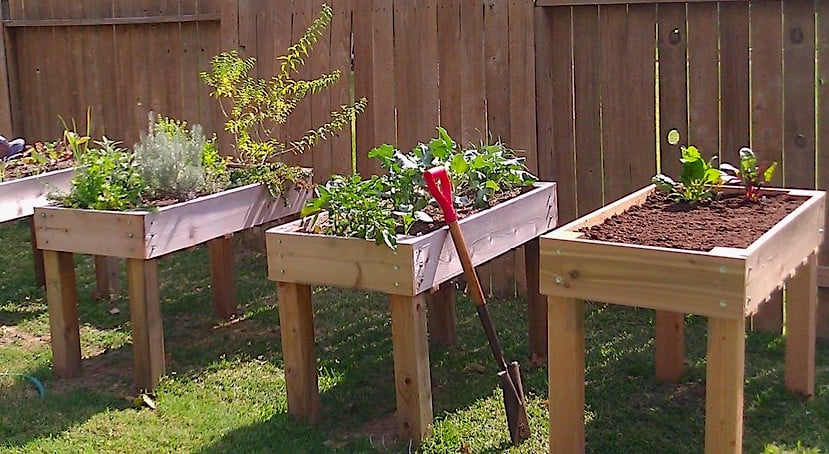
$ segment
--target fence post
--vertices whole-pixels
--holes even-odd
[[[221,0],[220,6],[221,22],[220,40],[221,44],[221,50],[224,51],[238,50],[239,39],[239,2],[244,0]]]
[[[8,30],[4,25],[0,24],[1,29],[0,32],[0,64],[4,65],[0,73],[0,134],[10,137],[20,136],[22,133],[19,122],[15,124],[15,117],[19,119],[19,115],[15,115],[16,83],[16,74],[15,53],[11,50],[12,38]]]

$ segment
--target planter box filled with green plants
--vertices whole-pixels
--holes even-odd
[[[319,409],[310,285],[320,285],[377,291],[389,294],[392,323],[399,428],[404,437],[418,440],[427,435],[432,421],[431,390],[425,312],[425,294],[464,272],[442,213],[430,195],[422,176],[427,168],[445,166],[454,186],[454,201],[474,265],[478,265],[531,241],[555,226],[557,219],[556,183],[537,182],[513,151],[500,142],[462,148],[440,127],[438,137],[405,153],[387,144],[372,150],[368,156],[378,159],[388,174],[364,179],[357,175],[336,177],[316,187],[316,198],[307,202],[302,219],[266,230],[269,279],[278,282],[281,333],[290,413],[312,422],[319,418]],[[529,307],[531,318],[544,319],[542,303],[536,308]],[[538,273],[528,272],[528,287],[534,288]],[[527,251],[528,269],[538,269],[528,263],[538,255]],[[537,299],[529,297],[529,306]]]
[[[366,104],[364,98],[331,114],[330,120],[292,141],[279,140],[271,129],[283,126],[299,101],[330,86],[340,78],[338,70],[310,80],[294,79],[312,47],[322,35],[332,16],[331,8],[325,7],[297,43],[289,48],[287,54],[277,58],[279,73],[268,79],[253,78],[255,59],[239,57],[235,52],[217,54],[211,61],[211,70],[200,75],[220,103],[226,118],[225,129],[234,139],[233,157],[220,155],[215,140],[206,137],[199,126],[150,113],[149,127],[132,151],[105,137],[97,142],[73,133],[70,146],[77,160],[70,191],[50,195],[55,205],[35,209],[34,222],[38,247],[44,251],[54,369],[59,376],[73,376],[80,372],[80,349],[72,253],[81,253],[126,258],[136,386],[140,389],[153,389],[164,372],[164,351],[158,283],[158,257],[206,242],[210,252],[212,301],[217,314],[227,319],[237,312],[231,234],[297,214],[310,196],[311,170],[287,165],[280,160],[286,153],[302,153],[338,131],[345,129]]]

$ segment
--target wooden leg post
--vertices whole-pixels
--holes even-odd
[[[148,260],[136,259],[127,259],[127,270],[129,301],[133,335],[134,369],[135,384],[137,388],[150,390],[154,389],[165,372],[165,360],[162,319],[159,294],[158,267],[157,259]]]
[[[584,453],[585,447],[584,408],[585,404],[584,359],[585,352],[584,343],[584,301],[568,298],[548,296],[548,368],[549,446],[549,453]]]
[[[706,386],[705,445],[705,453],[742,453],[743,406],[745,347],[745,317],[733,320],[727,319],[709,318],[708,323]]]
[[[779,335],[782,333],[783,321],[783,298],[782,291],[778,290],[772,293],[768,301],[764,302],[758,307],[758,311],[751,318],[751,330]]]
[[[529,344],[531,355],[531,363],[536,364],[546,364],[548,349],[547,341],[548,335],[547,323],[548,319],[547,299],[539,293],[539,239],[535,238],[524,245],[524,252],[527,288],[528,320]]]
[[[674,383],[680,380],[684,372],[684,314],[680,313],[656,310],[655,315],[655,354],[656,376],[658,380]]]
[[[314,321],[310,286],[292,283],[278,282],[278,305],[280,320],[280,327],[289,413],[295,417],[313,424],[320,421],[320,406],[316,360],[314,349]]]
[[[34,226],[33,216],[29,216],[28,220],[30,227],[30,234],[33,262],[35,281],[38,286],[45,286],[46,282],[44,264],[44,258],[43,251],[37,248],[36,234],[36,230]]]
[[[208,241],[208,245],[210,258],[212,302],[216,314],[223,319],[229,319],[237,313],[237,295],[234,268],[233,235],[228,235]]]
[[[430,337],[439,344],[447,347],[455,345],[457,341],[456,324],[455,297],[455,289],[453,281],[447,281],[440,285],[439,289],[433,293],[428,293],[426,297],[428,309],[428,325]]]
[[[426,331],[425,299],[422,294],[414,297],[390,295],[395,385],[397,396],[397,413],[402,436],[417,443],[430,435],[433,418],[428,344]]]
[[[46,288],[49,315],[52,353],[55,374],[60,377],[73,377],[79,375],[81,368],[81,355],[79,333],[79,326],[74,266],[72,253],[52,251],[47,250],[43,252]]]
[[[791,391],[810,397],[814,394],[815,374],[815,358],[817,291],[817,262],[816,255],[812,254],[797,270],[795,275],[787,283],[785,385]]]
[[[116,257],[100,256],[95,256],[96,282],[98,295],[103,298],[112,296],[120,293],[121,289],[119,272],[119,259]]]

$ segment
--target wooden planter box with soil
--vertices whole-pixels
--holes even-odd
[[[687,211],[655,202],[655,189],[652,185],[540,237],[540,293],[548,295],[550,452],[584,452],[584,300],[656,309],[656,366],[658,378],[677,381],[683,373],[683,314],[689,313],[708,317],[705,448],[708,453],[741,452],[745,321],[777,289],[787,282],[786,329],[786,388],[809,397],[814,393],[815,317],[816,307],[816,251],[823,238],[825,194],[819,191],[775,189],[763,189],[768,201],[743,213],[748,208],[732,201],[731,208],[715,206]],[[687,243],[675,243],[665,234],[657,234],[647,225],[636,234],[633,225],[648,222],[660,224],[681,216],[678,227],[680,238],[695,230],[714,241],[703,245],[705,238]],[[749,226],[760,220],[770,224],[753,233],[730,233],[718,238],[718,231]],[[695,213],[709,217],[698,223],[686,217]]]
[[[399,426],[403,436],[417,441],[428,435],[433,416],[432,410],[426,315],[426,293],[464,273],[446,226],[420,236],[398,237],[397,251],[362,239],[303,233],[301,220],[266,230],[269,279],[277,282],[283,354],[284,358],[289,413],[310,422],[319,421],[320,406],[314,345],[314,329],[310,285],[321,285],[383,292],[389,295],[392,324],[394,368]],[[460,225],[470,247],[473,263],[479,265],[517,247],[527,244],[531,248],[526,252],[529,301],[531,350],[538,355],[545,355],[545,306],[537,296],[537,237],[556,225],[557,218],[556,183],[536,183],[533,189],[514,198],[461,220]],[[450,304],[430,304],[430,333],[451,337],[454,333],[454,307]],[[442,323],[443,329],[433,329]]]
[[[35,208],[34,221],[38,247],[44,254],[54,367],[56,374],[65,377],[80,374],[81,362],[75,281],[72,253],[79,253],[126,258],[131,323],[133,338],[135,383],[138,389],[153,389],[164,372],[164,352],[158,279],[158,257],[207,242],[210,251],[211,281],[213,306],[219,315],[226,318],[236,312],[236,301],[233,263],[232,234],[276,220],[297,214],[311,193],[310,189],[295,187],[285,191],[282,198],[274,199],[263,184],[252,184],[160,208],[156,211],[139,211],[117,212],[44,206]]]

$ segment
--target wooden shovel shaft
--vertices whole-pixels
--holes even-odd
[[[481,285],[476,272],[466,243],[458,222],[455,221],[448,224],[453,242],[462,265],[472,299],[477,307],[478,314],[489,343],[498,368],[505,371],[507,370],[507,364],[501,347],[500,342],[491,319]]]

